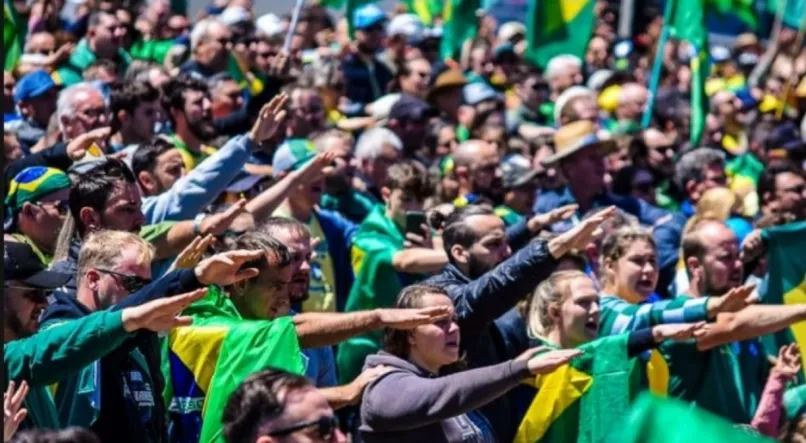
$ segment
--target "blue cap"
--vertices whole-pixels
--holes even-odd
[[[22,77],[17,84],[14,94],[14,98],[15,102],[32,99],[42,95],[57,87],[50,74],[43,70],[37,70]]]
[[[468,84],[463,87],[463,94],[464,102],[469,105],[475,105],[490,100],[500,100],[501,97],[496,90],[484,82],[474,82]]]
[[[295,138],[297,139],[289,139],[282,143],[276,150],[273,157],[272,166],[273,177],[278,177],[280,174],[297,169],[315,157],[317,152],[315,146],[308,139]]]
[[[368,4],[357,9],[353,14],[353,20],[354,28],[358,30],[366,29],[385,22],[387,18],[386,14],[375,4]]]

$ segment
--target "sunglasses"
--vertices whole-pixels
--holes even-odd
[[[330,441],[339,425],[337,417],[333,416],[324,416],[314,420],[306,421],[270,432],[267,436],[274,436],[278,437],[282,436],[286,436],[309,427],[316,426],[318,437],[323,440]]]
[[[44,304],[48,303],[47,295],[48,291],[44,289],[27,287],[13,286],[4,285],[4,288],[11,289],[15,289],[21,291],[23,291],[22,296],[27,299],[37,304]]]
[[[116,277],[119,279],[121,284],[126,291],[133,294],[151,283],[151,279],[142,278],[138,276],[128,275],[105,269],[96,269],[98,272]]]
[[[66,214],[69,208],[68,201],[57,201],[55,202],[36,202],[35,205],[44,209],[46,205],[52,207],[57,210],[60,215]]]

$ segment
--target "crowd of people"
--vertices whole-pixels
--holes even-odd
[[[789,328],[806,323],[806,302],[770,303],[768,255],[777,245],[767,233],[780,227],[806,237],[806,54],[801,31],[784,26],[770,39],[743,33],[729,46],[710,47],[712,70],[705,85],[709,106],[701,139],[692,136],[691,47],[673,40],[658,49],[664,23],[660,10],[628,40],[616,38],[616,13],[603,1],[585,54],[559,54],[538,68],[528,61],[527,27],[480,14],[477,32],[454,58],[439,53],[444,29],[403,8],[385,12],[372,2],[348,11],[348,21],[314,1],[294,14],[256,16],[250,0],[216,0],[195,18],[180,0],[5,1],[4,33],[12,25],[22,52],[4,70],[4,442],[471,442],[604,441],[623,431],[618,418],[642,390],[691,404],[761,438],[806,443],[806,388],[800,351]],[[653,62],[661,57],[657,89],[651,86]]]

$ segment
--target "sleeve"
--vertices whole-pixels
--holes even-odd
[[[783,407],[783,398],[787,382],[787,376],[772,370],[766,383],[757,409],[750,425],[763,435],[773,438],[778,438],[780,433],[779,425]]]
[[[512,251],[517,251],[526,246],[533,236],[527,226],[528,218],[525,218],[510,226],[506,230],[506,234],[508,243]]]
[[[658,343],[654,339],[653,333],[651,327],[630,332],[628,336],[627,349],[628,357],[632,358],[637,356],[648,350],[654,349],[658,347]]]
[[[669,297],[668,290],[669,286],[673,282],[679,258],[679,252],[682,238],[682,229],[685,224],[685,220],[682,214],[675,214],[671,220],[657,225],[653,229],[653,236],[657,246],[658,262],[660,272],[660,276],[656,290],[661,297]]]
[[[123,328],[122,314],[120,312],[100,311],[79,319],[62,323],[41,331],[31,337],[7,343],[4,347],[4,363],[7,380],[27,380],[32,387],[48,385],[65,379],[120,346],[129,335]]]
[[[385,431],[400,431],[417,428],[472,411],[496,399],[517,385],[524,378],[530,375],[525,361],[508,361],[500,364],[461,372],[443,377],[429,378],[421,377],[415,374],[398,371],[390,373],[371,384],[365,393],[362,405],[362,420],[375,429],[381,429]]]
[[[239,136],[232,139],[219,150],[199,164],[185,176],[180,179],[167,191],[144,202],[143,209],[144,214],[149,223],[156,223],[168,220],[184,220],[193,218],[224,191],[229,184],[238,174],[247,160],[253,146],[249,138],[245,136]]]
[[[119,303],[110,309],[117,311],[130,307],[138,306],[148,302],[162,298],[189,292],[203,287],[196,277],[193,270],[182,269],[170,273],[155,281],[133,294],[125,298]]]
[[[549,252],[546,241],[535,241],[530,244],[479,278],[469,283],[451,286],[446,288],[455,305],[457,315],[461,327],[479,330],[508,311],[541,281],[547,278],[555,268],[557,262]]]
[[[67,154],[67,145],[62,142],[52,147],[36,153],[27,156],[10,163],[4,173],[6,188],[8,190],[9,184],[14,177],[25,168],[37,166],[45,166],[67,171],[73,162]]]
[[[620,299],[608,299],[606,303],[602,303],[602,335],[609,335],[649,328],[659,324],[690,323],[707,320],[707,297],[697,298],[680,297],[676,299],[638,305],[632,305]]]

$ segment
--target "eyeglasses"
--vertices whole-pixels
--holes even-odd
[[[26,287],[16,286],[12,286],[4,285],[4,288],[9,289],[13,289],[23,291],[22,296],[37,304],[44,304],[48,302],[47,295],[47,290],[39,288]]]
[[[314,426],[317,426],[317,433],[319,438],[323,440],[330,441],[339,425],[338,419],[334,416],[324,416],[317,419],[303,422],[273,431],[269,432],[267,436],[286,436],[306,428]]]
[[[69,207],[68,202],[64,201],[56,201],[54,202],[36,202],[35,205],[43,209],[47,206],[53,207],[57,210],[60,215],[63,215],[67,213]]]
[[[151,283],[151,280],[132,275],[128,275],[105,269],[96,269],[96,271],[119,278],[121,284],[127,292],[134,293]]]

